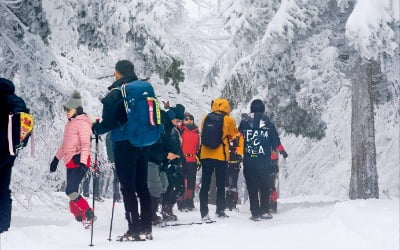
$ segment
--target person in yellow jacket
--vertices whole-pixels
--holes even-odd
[[[228,217],[224,212],[225,206],[225,188],[226,170],[230,155],[229,154],[229,141],[239,135],[239,132],[234,119],[229,116],[231,110],[228,100],[220,98],[214,100],[212,104],[212,112],[210,113],[203,119],[201,129],[202,132],[201,137],[200,160],[202,165],[202,183],[199,196],[200,200],[200,210],[203,221],[210,221],[208,205],[208,193],[210,188],[211,178],[215,168],[217,195],[216,216],[221,218]]]

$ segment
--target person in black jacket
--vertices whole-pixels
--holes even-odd
[[[269,119],[265,111],[265,105],[261,100],[257,99],[251,102],[251,114],[242,114],[242,119],[239,126],[240,131],[244,137],[244,146],[243,171],[249,195],[250,203],[250,209],[252,216],[249,218],[253,220],[270,219],[273,217],[269,214],[269,188],[268,181],[271,171],[272,173],[271,158],[271,154],[272,150],[277,148],[281,144],[278,134],[274,125]]]
[[[164,133],[161,138],[162,148],[162,170],[166,172],[168,183],[167,191],[164,194],[162,198],[162,212],[163,220],[168,221],[177,221],[177,216],[173,212],[173,207],[177,200],[179,198],[183,195],[185,187],[184,186],[184,179],[180,170],[183,158],[184,159],[181,146],[181,139],[180,132],[177,126],[181,123],[184,118],[185,107],[180,104],[175,105],[177,106],[169,108],[166,114],[166,118],[163,122],[164,128]]]
[[[147,184],[147,167],[148,163],[149,147],[135,147],[127,140],[113,141],[116,172],[120,182],[125,210],[125,215],[128,222],[128,231],[122,236],[124,239],[137,240],[152,239],[151,206],[151,199]],[[120,87],[124,84],[134,81],[138,79],[134,71],[134,66],[129,60],[122,60],[117,62],[114,75],[116,80],[112,85],[108,87],[109,92],[102,100],[103,106],[102,121],[93,125],[93,132],[96,134],[102,134],[111,131],[113,132],[119,130],[127,121],[127,116]],[[138,201],[137,196],[139,197],[140,203],[140,213],[139,215]],[[112,141],[114,136],[111,136]]]
[[[4,78],[0,78],[0,234],[9,230],[11,219],[11,211],[12,207],[11,192],[9,188],[11,177],[12,167],[14,163],[15,156],[10,155],[7,136],[8,128],[8,117],[10,113],[24,112],[28,112],[24,101],[14,93],[15,89],[14,85],[11,81]]]

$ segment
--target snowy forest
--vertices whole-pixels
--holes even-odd
[[[81,93],[85,110],[90,115],[101,117],[102,107],[100,100],[108,92],[107,88],[113,81],[114,66],[118,60],[127,59],[133,61],[138,78],[147,79],[153,85],[159,99],[174,104],[182,103],[194,116],[197,125],[209,111],[211,100],[218,97],[227,98],[232,106],[232,115],[238,124],[242,113],[250,112],[250,101],[259,98],[265,102],[269,116],[276,126],[289,157],[280,165],[280,196],[299,202],[309,202],[306,197],[332,202],[376,198],[383,202],[374,201],[373,207],[385,210],[387,203],[397,214],[397,218],[385,217],[391,224],[390,242],[381,248],[373,244],[365,248],[361,246],[340,249],[398,249],[399,243],[398,233],[400,182],[400,0],[111,0],[0,0],[0,77],[11,79],[16,85],[16,94],[23,97],[35,119],[34,135],[27,147],[21,151],[14,165],[11,185],[13,205],[19,215],[31,212],[37,204],[66,212],[65,197],[56,193],[62,192],[65,184],[65,170],[50,174],[48,168],[60,144],[66,119],[63,107],[75,89]],[[100,166],[105,177],[103,188],[105,198],[110,198],[112,190],[108,182],[112,172],[107,160],[104,138],[100,142]],[[10,232],[10,243],[4,240],[4,249],[20,249],[16,239],[24,233],[14,235]],[[361,203],[347,209],[348,203],[339,207],[346,219],[350,209],[371,210]],[[322,243],[318,246],[298,249],[336,249]],[[280,249],[293,249],[297,244],[289,245]],[[169,232],[179,238],[177,232]]]

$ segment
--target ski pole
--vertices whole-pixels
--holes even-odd
[[[113,171],[114,176],[113,185],[113,197],[112,210],[110,226],[109,236],[108,241],[109,241],[113,240],[111,239],[112,227],[113,223],[114,211],[116,200],[117,181],[118,181],[115,170],[115,165]]]
[[[95,176],[98,166],[98,161],[99,143],[99,135],[97,134],[95,134],[95,160],[94,160],[92,180],[93,182],[93,193],[92,204],[93,214],[95,211],[95,196],[94,192],[95,188],[95,182],[94,180]],[[93,243],[94,221],[94,217],[93,215],[91,226],[91,239],[89,247],[90,246],[94,246]],[[99,123],[99,119],[98,120],[97,118],[96,123]]]

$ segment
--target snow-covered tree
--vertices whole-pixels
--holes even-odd
[[[386,58],[398,58],[399,51],[399,40],[396,40],[395,29],[399,29],[400,21],[397,12],[397,21],[396,18],[396,10],[392,8],[398,6],[398,2],[389,0],[384,1],[371,0],[367,1],[358,1],[355,5],[354,9],[348,20],[346,27],[346,35],[349,40],[350,44],[358,53],[351,62],[353,70],[352,89],[352,166],[350,186],[350,199],[379,198],[378,176],[376,162],[375,129],[375,123],[374,102],[382,98],[387,102],[389,96],[378,95],[380,90],[373,87],[381,85],[387,94],[391,92],[387,88],[390,84],[382,84],[382,82],[389,82],[382,76],[381,65],[386,63]]]

